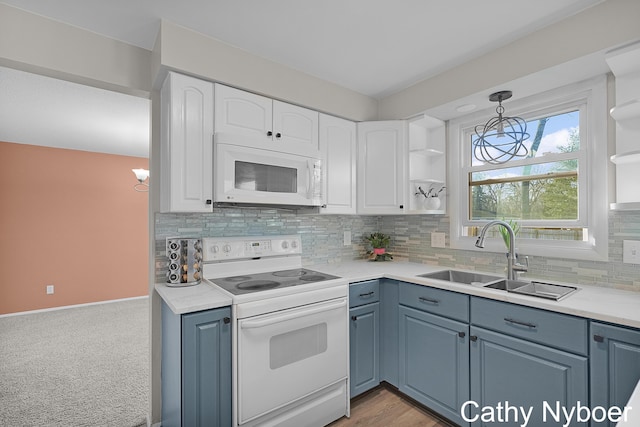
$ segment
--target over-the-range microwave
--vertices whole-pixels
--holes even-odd
[[[242,144],[242,137],[220,133],[214,135],[214,201],[216,205],[236,204],[293,207],[312,207],[324,205],[321,159],[276,151],[265,144],[265,148],[256,148],[254,144]]]

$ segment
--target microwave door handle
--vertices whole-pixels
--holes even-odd
[[[308,177],[307,190],[307,198],[311,200],[316,200],[317,198],[321,198],[321,192],[320,188],[323,182],[318,181],[316,174],[317,172],[316,168],[320,167],[320,161],[312,159],[308,159],[307,162]]]
[[[341,301],[313,309],[302,311],[295,313],[283,314],[275,317],[271,317],[263,320],[251,320],[240,322],[240,327],[243,329],[248,329],[259,328],[269,326],[274,324],[291,320],[328,311],[334,310],[346,306],[346,300],[341,300]]]
[[[306,190],[307,198],[311,198],[313,195],[313,168],[314,164],[312,160],[307,160],[307,185]]]

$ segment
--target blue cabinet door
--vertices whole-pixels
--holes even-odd
[[[380,383],[379,372],[379,322],[380,316],[379,303],[368,304],[350,309],[350,394],[352,398],[376,386]]]
[[[385,381],[398,388],[399,383],[398,379],[399,375],[399,343],[398,339],[399,323],[398,311],[399,305],[399,281],[388,279],[380,279],[381,306],[380,325],[380,380]]]
[[[468,406],[467,418],[472,419],[477,418],[471,426],[519,426],[523,424],[523,417],[519,408],[531,413],[527,426],[561,426],[566,424],[560,413],[560,421],[556,422],[553,416],[558,413],[557,409],[577,407],[577,401],[583,406],[588,406],[588,361],[586,357],[573,354],[520,339],[472,326],[470,340],[471,400],[474,406]],[[498,405],[503,408],[508,405],[513,411],[502,411],[503,422],[484,422],[480,416],[483,407],[494,408],[498,417]],[[589,424],[576,422],[574,417],[571,427],[581,426],[585,427]]]
[[[590,368],[591,376],[591,408],[598,406],[608,409],[613,406],[624,408],[640,378],[640,330],[609,325],[591,321],[591,339],[590,344],[591,364]],[[592,419],[592,426],[613,426],[617,423],[606,420],[599,423]]]
[[[231,413],[232,409],[231,394],[231,335],[230,312],[229,308],[216,309],[182,315],[182,427],[229,427],[232,422]]]
[[[400,319],[399,338],[400,345],[399,390],[460,425],[466,424],[460,414],[460,408],[469,398],[469,357],[468,324],[449,319],[400,305],[399,312]]]

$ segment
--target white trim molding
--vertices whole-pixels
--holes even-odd
[[[579,189],[581,216],[577,222],[562,224],[567,227],[583,227],[588,229],[587,238],[583,241],[518,239],[516,248],[521,253],[527,255],[584,260],[608,261],[608,155],[607,126],[608,122],[607,101],[607,77],[603,75],[598,77],[509,103],[508,110],[509,114],[525,117],[530,114],[560,110],[566,105],[582,103],[586,105],[581,110],[581,144],[586,144],[586,150],[581,156],[579,176],[587,178],[582,182],[587,187]],[[505,252],[504,243],[499,239],[487,239],[485,250],[474,247],[476,238],[463,236],[463,228],[469,225],[468,214],[469,207],[467,170],[470,162],[470,147],[462,147],[468,141],[467,137],[469,129],[491,117],[493,110],[486,110],[453,120],[449,124],[449,150],[448,179],[452,195],[450,202],[450,240],[452,248],[476,251]]]

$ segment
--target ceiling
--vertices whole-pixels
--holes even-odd
[[[149,50],[153,47],[161,19],[195,30],[255,54],[372,97],[381,97],[405,88],[411,84],[486,53],[598,3],[603,0],[336,0],[311,1],[289,0],[108,0],[2,0],[7,4]]]
[[[152,49],[161,19],[190,28],[252,53],[369,96],[380,99],[420,81],[482,55],[603,1],[597,0],[328,0],[321,1],[263,0],[97,0],[1,0],[0,2],[146,49]],[[0,84],[0,113],[24,111],[21,122],[44,123],[31,131],[30,137],[59,134],[61,139],[68,139],[68,132],[95,132],[95,142],[106,137],[112,145],[126,146],[139,128],[121,121],[138,120],[139,115],[127,110],[136,106],[147,115],[146,127],[148,144],[148,103],[136,101],[134,97],[91,88],[82,89],[75,85],[25,73],[19,75],[8,69],[0,69],[0,78],[9,80],[12,88]],[[114,142],[116,129],[123,129],[122,140]],[[114,106],[117,97],[124,102],[124,108]],[[113,124],[100,129],[101,119]],[[93,95],[97,98],[96,104],[86,105]],[[11,96],[12,104],[8,108],[6,95]],[[0,140],[7,140],[3,133],[0,129]],[[40,112],[36,119],[29,116]],[[32,77],[37,84],[28,83]]]

